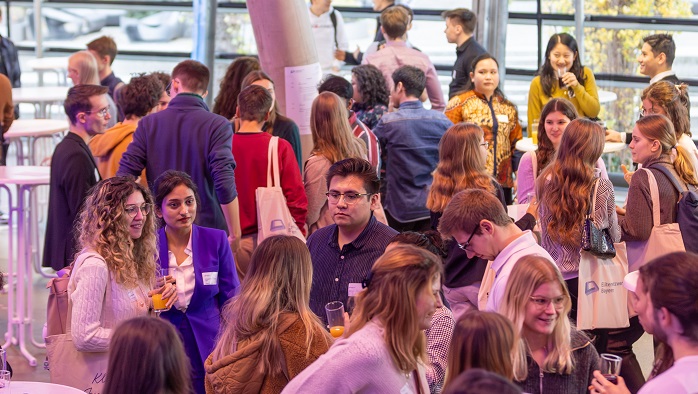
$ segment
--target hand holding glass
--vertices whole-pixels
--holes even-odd
[[[164,287],[166,279],[167,273],[167,269],[158,268],[155,273],[155,277],[152,286],[153,290],[160,290]],[[152,295],[153,305],[154,311],[159,313],[167,310],[167,303],[168,299],[163,299],[161,291]]]
[[[326,304],[325,308],[330,329],[330,334],[335,338],[341,337],[344,332],[344,306],[342,302],[334,301]]]
[[[600,356],[601,358],[600,371],[604,377],[610,382],[614,384],[618,383],[617,377],[620,373],[622,358],[618,356],[612,354],[606,353],[601,353]]]

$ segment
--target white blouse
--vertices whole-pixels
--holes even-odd
[[[180,311],[185,312],[191,300],[195,286],[195,272],[193,263],[192,244],[192,239],[193,229],[191,230],[188,244],[184,251],[188,256],[182,263],[178,265],[174,253],[168,249],[168,262],[169,270],[168,274],[172,276],[176,281],[176,288],[178,298],[174,305]]]

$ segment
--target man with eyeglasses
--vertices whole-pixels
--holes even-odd
[[[325,304],[332,301],[341,301],[347,310],[351,309],[347,302],[362,290],[362,284],[366,279],[374,262],[381,256],[397,231],[377,221],[373,214],[374,210],[379,208],[379,181],[374,169],[368,161],[356,158],[351,158],[337,162],[330,167],[327,174],[328,198],[328,208],[332,215],[335,223],[317,230],[308,238],[307,245],[311,255],[313,266],[313,279],[310,297],[310,306],[314,313],[326,324]]]
[[[536,239],[530,230],[524,231],[520,229],[508,215],[500,200],[492,193],[484,190],[476,189],[470,189],[455,194],[444,210],[439,224],[438,229],[444,239],[454,238],[460,248],[466,251],[468,258],[478,257],[491,262],[483,280],[483,284],[487,282],[484,278],[495,276],[490,289],[480,288],[481,295],[487,293],[486,311],[498,312],[510,273],[520,258],[529,255],[541,256],[548,260],[557,268],[550,254],[538,244]]]
[[[89,189],[101,179],[93,156],[88,146],[89,142],[94,136],[105,133],[110,116],[107,96],[108,88],[96,85],[78,85],[70,89],[64,104],[65,112],[69,120],[69,132],[55,148],[51,161],[49,199],[43,260],[42,265],[58,271],[72,263],[76,249],[73,225]]]

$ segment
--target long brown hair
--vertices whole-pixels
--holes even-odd
[[[364,158],[366,154],[366,147],[364,143],[353,135],[348,119],[348,113],[342,99],[333,92],[321,92],[312,103],[310,122],[312,137],[314,145],[312,153],[326,158],[332,163],[348,158]]]
[[[149,191],[140,184],[135,182],[132,177],[113,177],[100,182],[92,188],[84,203],[79,218],[76,222],[76,232],[79,249],[89,248],[94,250],[105,259],[109,271],[114,274],[117,283],[130,287],[136,286],[139,281],[146,283],[153,277],[155,269],[155,262],[157,257],[155,216],[152,211],[146,216],[143,224],[141,237],[135,240],[131,238],[126,221],[127,214],[124,209],[124,205],[129,196],[136,191],[142,193],[146,204],[153,205],[153,200]]]
[[[568,315],[571,308],[570,294],[559,270],[548,260],[539,256],[528,255],[520,259],[512,271],[506,286],[503,301],[498,312],[505,316],[513,323],[517,337],[517,344],[514,349],[513,358],[514,380],[519,381],[526,380],[528,373],[528,364],[526,358],[529,348],[522,332],[525,319],[527,306],[533,293],[542,285],[548,283],[554,283],[559,285],[565,299],[562,309],[558,313],[553,331],[548,340],[548,353],[541,368],[543,372],[562,374],[571,374],[574,367],[571,344],[571,325]]]
[[[555,112],[559,112],[565,116],[571,121],[578,118],[578,112],[571,102],[562,98],[553,98],[543,107],[540,118],[538,128],[538,147],[536,151],[537,167],[537,174],[533,174],[535,179],[542,171],[553,159],[555,152],[555,148],[547,134],[545,123],[548,116]]]
[[[309,303],[313,269],[310,254],[305,244],[295,237],[278,235],[267,238],[258,246],[252,255],[249,270],[242,283],[240,293],[226,304],[221,314],[221,326],[218,340],[211,354],[213,362],[235,352],[239,342],[247,340],[262,340],[260,372],[273,375],[282,373],[281,360],[283,354],[277,331],[282,315],[288,313],[298,314],[305,328],[306,358],[314,338],[320,334],[327,343],[331,343],[329,334],[322,326],[316,315],[310,310]]]
[[[274,82],[267,73],[261,70],[256,70],[252,71],[243,79],[240,91],[251,85],[255,82],[263,80],[269,80],[274,86]],[[273,129],[277,116],[281,116],[278,104],[278,98],[274,100],[274,105],[272,109],[269,113],[269,117],[266,122],[266,126],[264,130],[270,134],[273,134]]]
[[[232,119],[235,115],[237,104],[238,94],[240,93],[243,79],[250,73],[262,69],[257,58],[248,56],[241,56],[234,60],[228,67],[225,75],[220,83],[220,88],[214,104],[212,112],[223,116],[227,119]]]
[[[420,362],[426,362],[426,339],[423,331],[419,326],[415,308],[417,295],[426,287],[431,286],[433,280],[440,280],[442,269],[440,259],[432,253],[412,245],[397,245],[384,253],[375,263],[371,270],[371,279],[367,288],[356,296],[356,307],[351,319],[351,324],[347,336],[353,335],[374,318],[384,327],[384,338],[396,368],[405,372],[415,370]]]
[[[187,394],[191,392],[190,365],[181,340],[173,325],[164,320],[153,317],[143,316],[127,320],[120,324],[114,331],[111,339],[106,383],[103,394],[138,393],[177,394]]]
[[[688,100],[688,86],[685,84],[676,85],[667,81],[659,81],[652,84],[643,90],[641,97],[642,100],[648,99],[654,105],[658,105],[665,111],[667,116],[673,124],[677,140],[684,134],[692,136],[690,129],[690,117],[688,111],[688,107],[690,104]]]
[[[513,325],[506,317],[494,312],[483,312],[472,309],[459,318],[455,326],[449,351],[444,390],[460,373],[473,368],[479,368],[496,373],[510,380],[513,380],[513,370],[511,354],[514,348],[516,338]]]
[[[477,125],[473,123],[459,123],[450,127],[442,137],[439,146],[439,161],[433,175],[433,181],[427,198],[426,207],[435,212],[442,212],[454,194],[466,189],[476,188],[495,193],[493,179],[487,172],[484,162],[481,157],[480,142],[484,135],[483,130]]]
[[[562,137],[559,148],[552,163],[548,165],[537,179],[536,186],[536,193],[540,198],[543,205],[549,212],[551,216],[546,228],[543,229],[554,241],[564,245],[581,245],[581,229],[583,221],[588,209],[591,188],[593,184],[596,163],[603,152],[605,134],[603,129],[597,123],[584,119],[577,119],[569,123]]]
[[[675,131],[671,122],[667,117],[663,115],[654,114],[643,117],[636,122],[636,126],[642,135],[651,140],[657,140],[661,146],[661,155],[670,157],[672,149],[676,149],[677,153],[676,159],[673,162],[674,169],[682,181],[688,184],[697,185],[696,174],[697,169],[694,169],[689,158],[689,154],[682,146],[678,145]]]

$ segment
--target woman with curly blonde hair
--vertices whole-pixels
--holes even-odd
[[[130,318],[147,314],[151,308],[150,293],[161,292],[164,299],[168,299],[168,308],[176,301],[176,289],[168,283],[156,290],[150,290],[155,271],[156,245],[155,218],[152,214],[152,198],[149,191],[129,177],[114,177],[100,182],[93,187],[76,222],[80,251],[76,255],[68,288],[69,299],[72,304],[71,325],[72,338],[77,350],[88,352],[103,352],[108,350],[113,328],[121,322]]]
[[[385,252],[375,263],[367,280],[366,288],[356,296],[356,307],[351,318],[350,326],[343,337],[336,342],[329,351],[298,375],[286,387],[283,393],[329,392],[336,393],[360,392],[381,393],[409,392],[414,393],[430,393],[423,365],[427,362],[425,329],[429,328],[432,316],[442,304],[439,296],[441,273],[441,260],[432,253],[412,245],[398,245]]]
[[[339,161],[349,158],[366,158],[366,147],[363,141],[355,137],[349,125],[347,109],[340,97],[333,92],[321,92],[312,103],[310,124],[314,146],[310,156],[305,163],[303,174],[303,180],[308,201],[308,210],[307,221],[309,234],[318,229],[334,223],[332,216],[328,209],[326,194],[328,190],[326,175],[331,165]]]
[[[558,269],[543,257],[530,255],[521,258],[512,270],[499,311],[513,323],[517,339],[512,355],[514,380],[519,384],[524,392],[535,393],[586,393],[593,376],[593,371],[598,369],[600,362],[598,353],[585,334],[573,328],[568,316],[571,307],[570,294]]]
[[[486,169],[486,161],[488,154],[488,143],[481,127],[473,123],[457,123],[449,128],[443,136],[439,145],[439,161],[433,175],[433,182],[427,198],[426,207],[430,209],[432,229],[437,230],[443,210],[455,194],[466,189],[479,189],[488,191],[497,196],[504,206],[506,202],[502,188]],[[477,297],[481,281],[487,265],[487,261],[478,257],[468,258],[466,252],[460,249],[455,241],[452,240],[445,245],[447,256],[444,261],[444,295],[450,305],[456,320],[469,309],[477,309]],[[535,224],[535,217],[528,212],[517,224],[521,229],[532,229]]]

